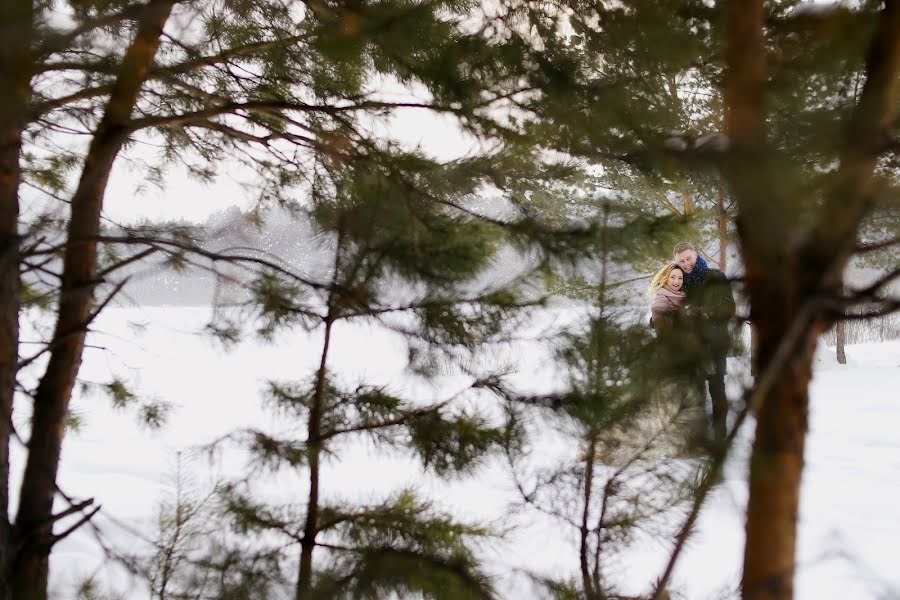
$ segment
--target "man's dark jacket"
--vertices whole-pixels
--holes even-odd
[[[699,278],[695,276],[692,281],[690,276],[696,273],[686,274],[686,294],[685,309],[688,314],[693,314],[696,319],[696,331],[708,348],[713,357],[724,356],[728,353],[731,345],[729,330],[729,324],[735,313],[735,303],[729,280],[723,272],[716,269],[708,268],[703,258],[698,256],[698,262],[694,270],[700,267]]]

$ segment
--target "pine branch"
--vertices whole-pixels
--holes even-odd
[[[189,252],[213,261],[254,264],[283,275],[292,280],[317,290],[326,290],[331,289],[329,285],[314,281],[299,275],[284,267],[268,260],[252,256],[228,254],[228,250],[217,252],[211,251],[190,243],[176,240],[137,235],[127,236],[99,236],[93,239],[99,242],[118,244],[142,244],[162,248],[170,247]]]
[[[54,534],[51,540],[51,546],[61,541],[88,522],[99,512],[102,507],[101,505],[97,505],[93,510],[86,514],[74,524],[59,534]]]
[[[460,561],[423,553],[412,549],[397,548],[389,546],[380,546],[364,549],[355,549],[356,553],[363,554],[376,565],[371,565],[377,570],[377,565],[385,563],[394,559],[405,559],[424,564],[431,568],[454,575],[463,585],[468,597],[483,600],[496,600],[495,595],[485,586],[485,582],[475,578],[470,571]],[[351,583],[356,576],[355,573],[346,577],[339,582],[339,587],[344,587]],[[376,573],[368,573],[373,576]]]
[[[58,280],[61,278],[61,273],[46,268],[46,265],[55,261],[57,257],[53,256],[50,256],[37,263],[33,263],[23,259],[20,262],[20,274],[23,274],[36,271],[50,276]]]
[[[177,64],[169,66],[160,66],[150,72],[152,79],[187,73],[200,67],[213,66],[227,62],[232,59],[252,56],[256,53],[265,52],[280,46],[289,46],[304,40],[308,36],[304,34],[250,43],[225,49],[215,54],[204,56],[196,56]]]
[[[180,127],[189,128],[193,127],[211,130],[221,133],[229,138],[249,143],[257,144],[266,148],[270,148],[271,141],[284,140],[316,150],[323,150],[323,145],[314,138],[288,132],[274,132],[263,135],[256,135],[215,121],[199,119],[191,119],[176,125]]]
[[[69,508],[53,515],[50,519],[54,522],[66,517],[77,512],[81,512],[81,511],[94,503],[94,498],[88,498],[88,499],[75,503],[71,504]]]
[[[33,118],[37,119],[54,110],[61,108],[79,101],[108,95],[111,91],[112,85],[101,85],[94,87],[81,89],[68,95],[59,97],[36,104],[31,107],[30,111]]]
[[[196,111],[157,117],[145,117],[132,120],[129,130],[134,131],[147,128],[182,125],[191,121],[200,121],[224,114],[257,113],[279,118],[282,112],[290,112],[335,115],[363,111],[384,111],[408,108],[420,108],[443,113],[459,114],[462,110],[446,106],[442,106],[432,103],[410,102],[388,102],[368,100],[339,105],[327,104],[312,104],[296,101],[278,101],[253,100],[244,102],[230,102]]]
[[[139,261],[159,251],[159,248],[148,248],[116,263],[107,267],[98,273],[97,276],[100,279],[104,279],[110,274],[117,270]]]
[[[850,313],[842,312],[832,313],[833,318],[843,321],[862,321],[871,320],[887,316],[900,311],[900,300],[889,300],[885,301],[881,301],[881,308],[874,310]]]
[[[839,179],[820,212],[815,237],[820,240],[818,247],[840,256],[842,265],[856,243],[855,233],[862,218],[870,207],[872,199],[867,190],[871,187],[873,170],[878,156],[885,148],[888,138],[887,133],[897,114],[898,108],[897,97],[900,86],[900,1],[886,0],[880,13],[872,40],[866,65],[866,79],[860,99],[847,125],[838,174]]]
[[[466,391],[470,390],[475,386],[471,386],[459,392],[453,396],[434,405],[428,407],[412,410],[400,410],[400,415],[392,419],[374,422],[364,422],[353,426],[328,430],[322,433],[321,438],[324,441],[347,434],[367,432],[395,427],[405,425],[415,418],[438,413]]]
[[[90,325],[99,315],[103,308],[105,308],[122,289],[128,281],[127,278],[117,284],[112,291],[86,318],[79,327],[64,334],[57,333],[55,337],[51,340],[39,351],[35,354],[27,358],[19,360],[16,366],[16,370],[18,371],[33,363],[42,356],[47,353],[52,351],[69,340],[74,336],[84,335],[88,330]]]

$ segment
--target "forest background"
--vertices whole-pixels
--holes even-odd
[[[209,443],[210,453],[236,443],[251,457],[242,475],[215,485],[215,535],[189,550],[180,545],[195,509],[177,501],[161,522],[167,526],[148,561],[109,549],[161,598],[201,593],[215,597],[490,597],[496,593],[473,548],[498,532],[448,516],[409,489],[364,505],[321,495],[323,467],[350,440],[363,437],[376,448],[415,455],[430,474],[453,478],[471,473],[490,455],[504,456],[521,483],[521,499],[573,526],[578,540],[575,576],[541,582],[548,595],[593,598],[621,595],[605,570],[608,547],[628,543],[635,528],[651,529],[672,542],[672,558],[644,595],[666,597],[672,570],[744,424],[753,427],[741,596],[756,599],[793,598],[799,500],[814,353],[818,337],[837,324],[888,317],[897,311],[897,88],[900,69],[900,7],[893,1],[845,5],[677,2],[355,1],[44,2],[15,0],[2,4],[0,56],[0,287],[0,465],[3,469],[0,557],[5,598],[47,598],[52,548],[97,515],[96,498],[74,498],[58,485],[66,431],[78,426],[72,398],[98,388],[154,426],[164,426],[165,404],[143,398],[123,380],[79,381],[79,369],[100,312],[127,297],[133,277],[163,267],[211,272],[214,311],[205,331],[227,346],[250,334],[270,341],[290,327],[316,334],[318,361],[294,381],[271,381],[265,396],[286,429],[246,428]],[[710,441],[702,433],[702,405],[684,372],[701,350],[678,343],[662,353],[643,320],[623,318],[616,304],[635,295],[626,284],[664,262],[674,242],[688,238],[731,277],[743,302],[734,326],[752,324],[752,373],[737,394],[728,438]],[[128,164],[131,176],[167,192],[166,171],[183,168],[201,183],[235,175],[252,200],[239,219],[224,219],[224,228],[241,229],[277,213],[296,253],[280,257],[281,245],[233,244],[230,235],[184,223],[109,219],[109,179]],[[410,373],[425,380],[455,369],[469,378],[455,394],[431,396],[336,378],[330,366],[332,335],[351,322],[376,323],[404,337]],[[524,390],[510,384],[511,366],[490,358],[538,313],[562,299],[589,307],[584,318],[553,334],[554,354],[566,375],[549,390]],[[449,158],[400,142],[390,133],[409,111],[439,114],[451,144],[467,139],[465,155]],[[579,447],[559,465],[535,465],[529,440],[552,423]],[[280,474],[295,478],[290,497],[266,494],[266,477]],[[844,278],[850,260],[871,269],[865,283]],[[10,461],[10,445],[22,447],[23,461]]]

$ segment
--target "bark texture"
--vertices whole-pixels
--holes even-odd
[[[20,238],[18,233],[20,165],[21,140],[27,117],[27,107],[30,96],[31,62],[30,51],[33,22],[33,8],[31,0],[8,0],[0,3],[0,600],[11,597],[7,583],[13,552],[9,507],[9,446],[12,429],[12,415],[18,356],[18,316],[20,304],[19,256],[20,252]]]
[[[771,372],[773,384],[756,409],[756,433],[751,458],[742,595],[745,600],[789,600],[793,598],[798,507],[807,430],[808,392],[815,339],[831,324],[832,317],[817,300],[821,295],[839,292],[843,269],[855,244],[859,224],[869,205],[868,193],[878,155],[884,150],[888,128],[897,114],[896,92],[900,61],[900,7],[897,0],[887,0],[874,35],[867,64],[867,80],[857,110],[849,122],[838,177],[811,229],[790,218],[790,199],[779,198],[777,171],[765,147],[765,49],[762,39],[764,12],[762,0],[731,1],[726,8],[726,83],[727,125],[732,147],[726,170],[738,204],[738,231],[746,264],[746,279],[757,351],[753,362],[757,374]],[[802,333],[788,350],[786,362],[777,358],[787,332],[800,324]]]
[[[84,343],[94,304],[93,297],[96,286],[97,240],[104,194],[113,163],[128,136],[131,115],[141,87],[152,65],[164,26],[170,16],[175,0],[153,0],[144,9],[138,21],[135,37],[125,55],[103,116],[91,141],[77,188],[72,198],[57,318],[49,361],[35,395],[30,439],[18,510],[12,534],[17,549],[10,577],[13,597],[19,600],[46,600],[47,594],[48,557],[54,543],[52,510],[68,405],[82,358]]]

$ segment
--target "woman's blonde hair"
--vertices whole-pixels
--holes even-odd
[[[667,264],[656,273],[652,279],[646,294],[651,297],[655,296],[658,290],[666,284],[672,271],[677,270],[681,271],[683,275],[684,273],[682,268],[676,264]]]

